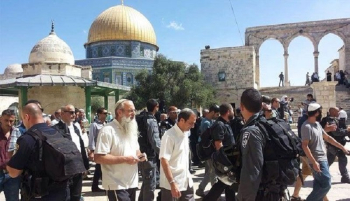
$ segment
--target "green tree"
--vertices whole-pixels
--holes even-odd
[[[155,59],[152,74],[145,70],[140,71],[135,77],[138,84],[133,86],[130,92],[125,96],[129,99],[133,100],[136,108],[139,109],[143,108],[148,99],[153,98],[164,100],[167,106],[174,105],[180,108],[187,107],[196,107],[192,103],[206,107],[211,104],[215,103],[214,97],[215,97],[214,91],[212,87],[204,82],[203,76],[199,70],[198,66],[194,64],[187,66],[182,62],[173,61],[162,55],[158,55]]]

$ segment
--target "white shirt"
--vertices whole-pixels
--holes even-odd
[[[182,132],[176,123],[171,129],[167,130],[162,138],[161,143],[159,159],[164,158],[169,162],[170,169],[173,176],[174,180],[178,187],[179,191],[183,191],[187,190],[188,186],[192,188],[193,184],[192,177],[189,171],[189,147],[188,132]],[[166,177],[162,165],[160,171],[160,186],[171,191],[171,187]]]
[[[51,126],[53,126],[59,123],[59,120],[57,119],[55,119],[51,121]]]
[[[340,110],[339,113],[338,119],[345,118],[346,121],[347,119],[347,114],[344,110]]]
[[[139,147],[137,136],[133,137],[128,136],[124,134],[118,121],[115,119],[109,123],[101,129],[98,135],[97,140],[96,147],[94,153],[97,154],[110,154],[116,156],[133,156],[136,158],[136,153]],[[118,190],[134,188],[138,187],[138,164],[130,165],[126,163],[121,164],[112,164],[114,165],[101,164],[102,174],[102,185],[104,189],[109,190]]]
[[[78,135],[79,134],[76,134],[72,123],[70,126],[68,126],[70,134],[71,134],[72,141],[75,143],[79,151],[81,152],[80,139]]]

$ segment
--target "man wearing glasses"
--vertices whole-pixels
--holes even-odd
[[[178,115],[179,111],[178,111],[177,107],[173,106],[170,106],[168,109],[168,118],[165,120],[161,122],[160,127],[160,136],[161,138],[164,134],[166,130],[168,130],[174,126],[177,120]]]
[[[83,141],[80,130],[74,122],[75,118],[76,118],[75,113],[75,109],[73,105],[66,105],[61,108],[61,121],[52,128],[56,128],[55,129],[60,131],[64,136],[73,141],[76,145],[82,156],[83,161],[86,169],[87,171],[89,168],[89,163],[85,149]],[[82,186],[83,174],[79,174],[72,178],[72,181],[69,186],[70,190],[70,195],[71,201],[79,201],[81,196]]]
[[[106,120],[108,113],[106,109],[102,107],[97,109],[97,113],[98,119],[90,125],[89,136],[89,158],[94,161],[94,152],[98,134],[99,132],[106,123]],[[105,191],[98,187],[98,182],[101,177],[102,177],[101,166],[100,164],[96,164],[95,169],[92,185],[92,192],[100,192]]]

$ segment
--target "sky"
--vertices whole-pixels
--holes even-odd
[[[158,52],[173,60],[200,65],[200,51],[207,45],[213,48],[244,46],[244,35],[246,28],[257,26],[342,18],[350,18],[350,0],[344,0],[172,0],[124,0],[124,4],[141,12],[153,25],[157,38],[157,44],[160,48]],[[70,46],[76,60],[85,58],[85,51],[83,44],[87,42],[89,28],[98,15],[110,7],[121,4],[121,0],[0,0],[0,75],[7,66],[14,63],[27,63],[31,49],[37,42],[48,35],[51,29],[51,20],[55,20],[55,33]],[[289,77],[292,85],[304,85],[306,72],[312,72],[314,68],[313,49],[311,41],[301,36],[293,40],[289,47]],[[260,48],[260,78],[262,87],[278,85],[278,74],[284,70],[283,46],[276,40],[266,40]],[[338,50],[343,45],[343,41],[336,35],[330,34],[321,40],[319,47],[319,70],[321,79],[325,77],[324,72],[332,60],[339,58]]]

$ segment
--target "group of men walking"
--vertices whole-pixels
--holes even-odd
[[[26,200],[81,200],[83,172],[74,174],[64,181],[56,181],[49,177],[46,169],[42,165],[38,145],[45,142],[32,137],[31,131],[39,130],[49,137],[59,131],[63,137],[74,143],[76,149],[80,155],[80,165],[87,171],[89,167],[88,157],[97,163],[92,186],[92,192],[104,191],[98,187],[99,180],[102,176],[102,185],[109,200],[135,200],[140,171],[142,179],[139,201],[155,200],[154,192],[158,184],[161,189],[159,199],[164,201],[171,200],[194,200],[194,193],[191,166],[190,133],[198,121],[197,115],[190,109],[186,108],[179,111],[174,105],[168,108],[168,118],[158,123],[156,116],[160,104],[152,98],[146,103],[148,109],[138,116],[132,100],[121,99],[115,105],[115,119],[106,124],[107,111],[103,108],[98,109],[98,120],[90,125],[88,150],[84,145],[81,128],[74,123],[75,117],[74,106],[68,105],[61,108],[61,120],[52,127],[45,124],[42,115],[43,109],[39,101],[30,101],[22,108],[21,115],[26,132],[16,140],[16,130],[13,126],[14,114],[6,110],[2,113],[0,139],[1,151],[0,160],[0,190],[4,189],[7,200],[18,200],[19,186],[25,175],[30,175],[28,183],[35,184],[25,196]],[[280,180],[280,172],[269,172],[266,153],[271,145],[268,133],[260,126],[259,122],[271,119],[277,122],[278,114],[274,109],[280,102],[276,97],[267,103],[256,89],[249,88],[242,93],[240,108],[235,113],[231,104],[212,105],[200,121],[198,132],[198,141],[204,140],[200,138],[209,128],[211,141],[214,150],[211,157],[205,161],[205,175],[196,192],[205,201],[217,200],[224,191],[226,200],[286,200],[288,196],[285,192],[287,185]],[[321,106],[310,98],[305,103],[304,117],[299,119],[300,129],[299,135],[304,153],[302,174],[304,178],[312,172],[314,179],[314,187],[307,200],[317,201],[324,199],[331,186],[329,168],[337,155],[339,159],[339,166],[342,177],[341,182],[350,183],[349,175],[346,169],[348,150],[344,149],[345,137],[350,135],[350,126],[339,125],[337,118],[340,109],[334,107],[329,110],[330,115],[320,121],[322,113]],[[298,179],[292,200],[302,200],[298,195],[302,180]],[[209,181],[212,186],[208,193],[203,192]],[[327,141],[327,149],[323,144]],[[8,151],[14,155],[7,155]],[[307,167],[311,170],[308,174]]]

